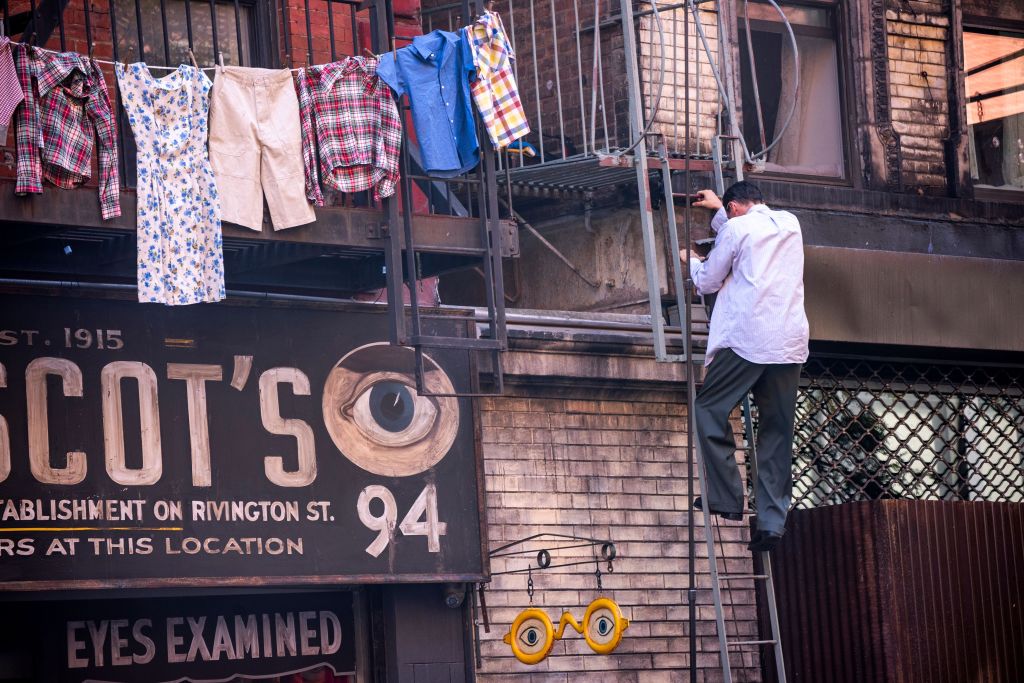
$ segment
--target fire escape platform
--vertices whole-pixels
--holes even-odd
[[[227,287],[257,287],[279,290],[314,289],[335,295],[379,289],[385,285],[384,254],[390,232],[401,233],[401,226],[389,226],[385,212],[378,208],[317,207],[315,223],[275,232],[268,221],[259,232],[229,223],[222,225]],[[102,221],[95,187],[66,190],[47,187],[42,195],[15,197],[11,181],[0,181],[0,276],[90,281],[115,279],[133,283],[136,275],[136,195],[132,192],[121,192],[121,217]],[[412,223],[423,278],[477,264],[485,250],[478,219],[436,215],[415,215]],[[518,236],[513,224],[502,222],[502,254],[509,257],[518,253]]]
[[[581,156],[536,165],[512,166],[506,173],[498,173],[498,184],[510,184],[514,195],[518,196],[540,198],[555,198],[584,197],[589,194],[636,185],[635,158],[630,154],[619,156]],[[713,169],[709,159],[691,158],[688,165],[693,172],[709,172]],[[671,169],[675,172],[685,170],[686,159],[672,157],[669,161]],[[652,157],[648,162],[650,175],[661,174],[660,161]]]

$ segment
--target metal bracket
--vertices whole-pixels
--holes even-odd
[[[601,562],[607,562],[607,572],[614,572],[613,563],[617,556],[617,549],[614,543],[609,540],[554,533],[543,533],[532,535],[499,547],[489,553],[489,558],[504,557],[535,557],[536,567],[541,570],[592,564],[599,566]],[[551,551],[567,550],[578,548],[595,548],[593,559],[553,564]],[[534,566],[531,561],[528,567],[500,572],[492,572],[490,576],[524,573],[532,573]],[[563,545],[539,548],[514,548],[542,540]]]
[[[367,238],[375,240],[390,238],[390,226],[386,223],[377,223],[379,224],[367,226]]]

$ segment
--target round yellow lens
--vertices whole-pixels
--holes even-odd
[[[537,664],[548,656],[554,644],[554,631],[552,623],[548,616],[541,610],[532,608],[524,611],[517,616],[504,640],[511,648],[515,657],[520,661],[530,665]]]
[[[609,654],[618,646],[621,641],[624,629],[628,628],[629,622],[624,618],[618,605],[608,598],[598,598],[589,605],[584,616],[583,625],[583,635],[591,649],[598,654]]]

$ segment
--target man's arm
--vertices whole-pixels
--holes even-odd
[[[711,224],[711,228],[716,234],[720,231],[729,219],[724,207],[719,207],[712,219]]]
[[[703,295],[717,292],[722,286],[732,267],[736,246],[734,230],[723,224],[719,229],[715,245],[706,260],[702,261],[694,256],[690,255],[690,275],[699,294]]]

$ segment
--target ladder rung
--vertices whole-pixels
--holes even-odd
[[[727,647],[735,647],[759,645],[774,645],[778,643],[775,639],[771,639],[767,640],[757,640],[737,641],[727,642]]]
[[[766,580],[770,577],[765,574],[736,574],[732,575],[719,575],[718,577],[719,581],[751,580]]]
[[[500,340],[492,339],[480,339],[456,337],[428,336],[422,335],[418,336],[412,336],[410,340],[413,345],[431,348],[443,348],[473,350],[504,350],[504,345]]]

